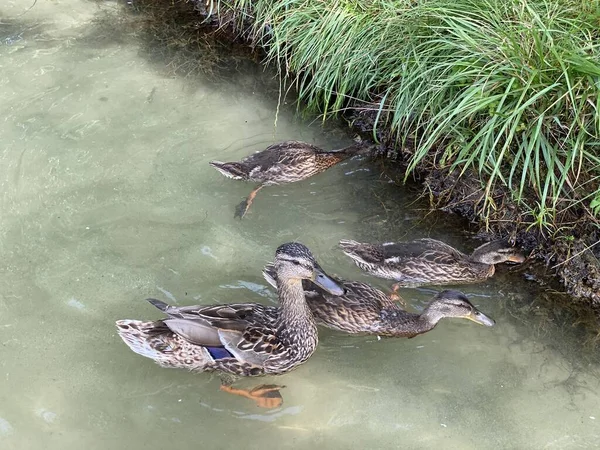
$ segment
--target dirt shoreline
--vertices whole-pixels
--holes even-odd
[[[490,238],[508,237],[529,254],[530,269],[535,273],[527,276],[543,285],[549,284],[549,278],[558,282],[566,292],[579,301],[592,306],[600,319],[600,244],[596,245],[600,240],[600,230],[593,223],[579,222],[568,233],[557,235],[553,238],[545,235],[539,229],[532,229],[527,225],[534,219],[526,216],[516,203],[512,201],[507,190],[499,187],[494,192],[495,213],[489,222],[484,222],[478,211],[482,203],[482,186],[485,181],[480,179],[477,174],[471,173],[460,178],[446,170],[438,168],[433,154],[430,159],[420,166],[416,175],[417,180],[422,186],[422,195],[430,200],[430,207],[462,216],[468,220],[478,235]],[[389,131],[383,131],[380,126],[378,134],[380,156],[389,160],[389,164],[398,164],[406,168],[406,162],[413,152],[411,148],[398,148]],[[351,108],[344,114],[350,127],[366,138],[373,138],[373,127],[376,113],[366,108]]]

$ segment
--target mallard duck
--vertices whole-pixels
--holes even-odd
[[[120,320],[116,322],[119,335],[134,352],[152,359],[163,367],[182,368],[200,372],[218,371],[222,376],[222,390],[253,399],[259,406],[272,407],[281,405],[280,386],[264,385],[250,391],[232,388],[231,381],[226,381],[227,376],[253,376],[283,374],[303,363],[311,356],[317,345],[317,330],[313,316],[306,304],[301,281],[306,278],[311,280],[331,295],[340,295],[345,291],[323,271],[307,247],[298,243],[285,243],[276,250],[274,271],[281,282],[278,289],[279,307],[269,307],[253,303],[177,307],[168,305],[160,300],[148,300],[169,317],[156,321]]]
[[[249,209],[258,191],[266,186],[290,183],[300,181],[322,172],[334,165],[348,158],[366,150],[366,145],[358,144],[334,151],[327,151],[308,143],[297,141],[285,141],[269,146],[264,150],[248,156],[237,162],[229,162],[211,161],[209,164],[227,177],[237,180],[252,181],[260,184],[236,208],[235,217],[243,218]]]
[[[355,261],[357,266],[374,276],[395,280],[394,291],[400,286],[411,287],[429,284],[460,284],[476,282],[492,276],[495,272],[495,265],[504,262],[522,263],[525,258],[520,252],[505,239],[493,241],[477,247],[471,254],[467,255],[440,241],[426,238],[409,242],[376,244],[360,243],[350,240],[343,240],[339,242],[344,253]]]
[[[461,291],[445,290],[437,294],[420,314],[407,312],[383,292],[365,283],[353,281],[335,280],[346,292],[340,296],[333,296],[308,281],[303,282],[307,302],[318,324],[335,330],[353,334],[367,334],[392,337],[411,337],[431,331],[442,318],[464,318],[486,326],[493,326],[496,322],[477,309]],[[276,288],[278,278],[274,266],[270,264],[263,269],[263,275],[269,284]]]

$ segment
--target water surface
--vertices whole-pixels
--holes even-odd
[[[229,81],[172,76],[144,56],[135,35],[98,33],[97,20],[119,7],[113,3],[65,0],[39,3],[23,17],[29,1],[10,1],[0,4],[0,308],[0,448],[26,449],[303,448],[583,448],[596,446],[600,432],[600,401],[597,360],[568,328],[544,319],[548,311],[531,306],[539,293],[505,269],[493,280],[462,288],[483,311],[498,320],[495,328],[485,328],[466,321],[443,321],[433,332],[408,340],[353,337],[323,329],[319,349],[307,364],[283,377],[258,380],[285,384],[283,407],[268,412],[245,400],[218,392],[218,377],[163,369],[128,350],[115,333],[115,319],[151,319],[161,315],[142,299],[152,296],[180,305],[248,301],[276,303],[276,295],[261,278],[261,269],[281,243],[297,239],[310,247],[326,270],[347,278],[364,279],[385,290],[390,283],[365,276],[335,247],[338,239],[391,240],[429,236],[441,238],[467,252],[480,243],[441,223],[423,219],[411,193],[391,184],[374,163],[355,158],[301,184],[262,189],[244,222],[233,219],[233,208],[253,187],[226,179],[206,164],[211,159],[233,160],[287,138],[303,140],[332,149],[352,142],[343,129],[306,122],[284,107],[276,118],[277,103],[262,81],[260,70],[233,75]],[[421,309],[436,289],[402,290],[411,308]],[[244,380],[239,385],[252,386],[257,380]]]

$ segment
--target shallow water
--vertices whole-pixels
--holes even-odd
[[[225,179],[206,164],[211,159],[233,160],[278,141],[297,138],[335,149],[351,142],[342,129],[323,129],[282,110],[275,121],[276,102],[262,83],[263,74],[246,72],[224,82],[170,76],[140,54],[140,44],[135,37],[105,35],[100,42],[93,21],[117,5],[79,0],[41,2],[20,18],[29,1],[10,1],[0,4],[0,184],[0,343],[0,449],[44,449],[281,448],[587,448],[596,446],[600,432],[600,395],[597,359],[564,324],[552,322],[543,308],[532,307],[538,292],[505,269],[494,280],[462,288],[483,311],[496,319],[497,327],[487,329],[465,321],[442,321],[434,331],[410,340],[352,337],[323,329],[318,350],[308,363],[283,377],[258,380],[285,384],[283,408],[270,411],[260,410],[246,400],[219,392],[217,377],[163,369],[128,350],[115,333],[114,320],[125,318],[152,319],[161,315],[142,299],[152,296],[179,304],[251,301],[274,303],[277,297],[261,278],[261,268],[281,242],[299,240],[309,246],[327,271],[348,278],[362,279],[387,290],[389,283],[364,276],[335,246],[339,239],[391,240],[429,236],[443,239],[467,251],[478,245],[442,222],[423,221],[411,194],[391,184],[370,161],[354,159],[301,184],[263,189],[244,222],[233,219],[233,208],[253,186]],[[402,290],[411,308],[423,308],[434,289]],[[252,386],[257,380],[245,380],[239,385]]]

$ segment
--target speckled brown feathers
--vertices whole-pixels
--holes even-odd
[[[252,303],[180,307],[170,306],[160,300],[148,299],[151,303],[167,315],[166,319],[150,322],[123,320],[117,322],[118,333],[123,340],[134,352],[152,359],[164,367],[176,367],[199,371],[217,371],[233,375],[250,376],[285,373],[306,361],[313,353],[317,345],[317,331],[313,316],[305,302],[304,294],[300,280],[309,278],[319,280],[330,293],[343,293],[342,289],[324,273],[308,249],[300,243],[288,243],[280,246],[276,252],[276,272],[281,282],[278,290],[280,306],[276,308]]]
[[[505,240],[494,241],[483,245],[474,250],[471,255],[467,255],[440,241],[432,239],[421,239],[410,242],[398,243],[370,244],[347,240],[340,241],[340,245],[346,255],[352,258],[360,268],[373,275],[383,278],[396,280],[400,286],[416,286],[430,284],[452,284],[471,283],[493,276],[496,264],[508,261],[521,262],[525,259],[518,251]]]
[[[248,156],[238,162],[225,163],[218,161],[211,161],[210,165],[229,178],[248,181],[252,181],[266,185],[282,184],[300,181],[322,172],[334,165],[360,152],[363,147],[359,145],[355,145],[336,151],[326,151],[314,145],[298,141],[286,141],[269,146],[263,151]]]
[[[277,308],[245,303],[209,306],[200,306],[174,307],[154,299],[147,299],[170,317],[182,320],[192,329],[185,329],[181,326],[175,327],[176,333],[169,326],[169,319],[147,322],[124,320],[117,322],[119,334],[132,350],[137,353],[155,360],[162,367],[181,368],[197,371],[220,371],[237,375],[251,376],[265,373],[262,367],[255,362],[263,360],[277,352],[278,344],[274,334],[265,330],[273,330],[277,317]],[[238,340],[237,346],[241,352],[253,352],[259,355],[250,362],[241,361],[235,358],[224,358],[215,360],[205,348],[194,340],[194,326],[210,326],[218,330],[233,334]]]
[[[345,290],[345,294],[340,296],[332,296],[305,279],[303,285],[305,290],[307,302],[318,324],[328,328],[352,334],[366,334],[393,337],[413,337],[433,329],[440,320],[447,317],[466,318],[491,327],[494,322],[472,305],[462,292],[449,290],[443,291],[433,298],[421,314],[407,312],[381,291],[365,283],[353,281],[336,280]],[[272,264],[268,264],[263,270],[263,276],[272,286],[277,287],[277,276]]]
[[[365,283],[352,281],[342,281],[342,285],[347,292],[341,297],[332,297],[311,286],[307,298],[308,303],[318,324],[336,330],[354,334],[358,333],[403,336],[401,330],[396,330],[399,334],[390,329],[382,321],[382,311],[399,309],[397,304],[393,302],[387,295]]]

